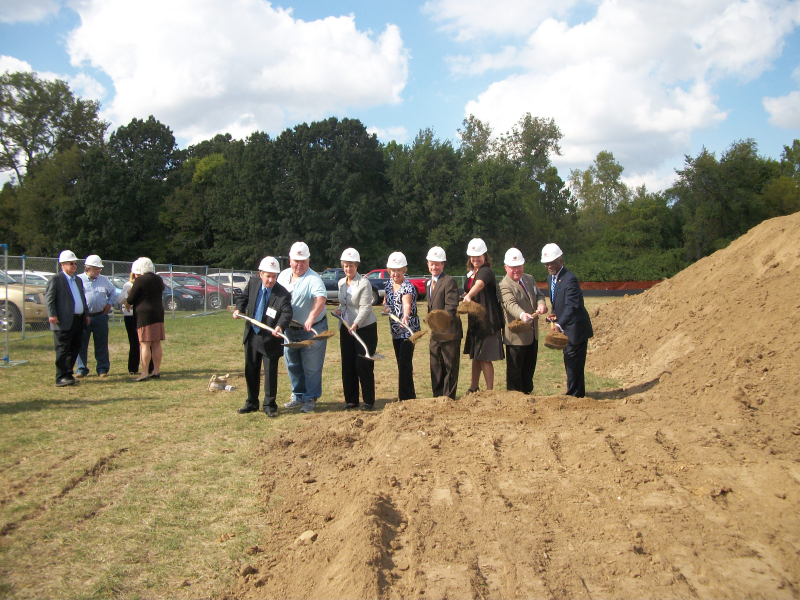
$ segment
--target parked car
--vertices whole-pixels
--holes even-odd
[[[243,294],[242,288],[222,285],[202,275],[192,273],[180,272],[158,272],[157,275],[166,276],[169,280],[170,274],[175,285],[188,288],[200,293],[205,297],[208,307],[214,310],[218,310],[225,305],[232,304],[234,297]]]
[[[344,269],[340,268],[329,268],[319,274],[325,284],[327,297],[328,302],[338,302],[338,281],[345,277]],[[373,296],[373,305],[377,305],[381,303],[383,288],[379,289],[377,285],[371,281]]]
[[[27,286],[32,285],[42,286],[46,287],[49,280],[55,273],[51,272],[30,270],[21,271],[23,270],[8,270],[7,274],[18,282],[23,283]]]
[[[189,311],[202,309],[204,304],[203,294],[192,289],[175,284],[174,278],[172,288],[170,285],[170,277],[161,275],[165,285],[162,297],[165,310],[170,311],[177,311],[184,310]]]
[[[21,331],[24,313],[25,323],[34,325],[38,329],[45,329],[44,325],[47,321],[47,311],[45,303],[45,287],[39,286],[30,286],[26,285],[23,294],[23,286],[13,278],[0,271],[0,330]]]
[[[226,286],[237,288],[243,290],[245,289],[251,276],[251,273],[245,272],[221,272],[217,274],[208,275],[209,280],[213,280],[216,284]]]
[[[385,295],[385,284],[389,279],[389,271],[386,269],[376,269],[366,274],[366,276],[371,282],[374,288],[379,285],[381,300]],[[426,293],[426,277],[413,278],[405,277],[414,285],[417,290],[419,300],[424,300]]]

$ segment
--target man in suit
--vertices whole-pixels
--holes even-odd
[[[282,339],[280,335],[289,325],[292,319],[291,295],[284,287],[277,283],[277,277],[280,272],[280,265],[274,257],[267,256],[259,264],[259,278],[251,277],[243,295],[237,299],[233,317],[238,318],[241,313],[272,328],[277,332],[275,334],[246,321],[242,340],[245,348],[245,376],[248,393],[245,405],[237,411],[242,414],[259,411],[259,392],[262,363],[264,368],[264,396],[263,411],[271,418],[277,417],[277,392],[278,360],[283,354]]]
[[[56,357],[56,387],[68,386],[77,383],[72,373],[80,350],[84,328],[89,324],[89,313],[84,294],[84,289],[80,278],[76,277],[77,267],[77,258],[71,250],[60,252],[59,261],[62,272],[50,278],[45,293],[45,300],[50,328],[53,332]]]
[[[525,261],[521,252],[514,247],[506,252],[504,263],[506,275],[499,284],[505,320],[504,339],[506,346],[507,375],[506,384],[508,391],[519,391],[525,394],[531,394],[533,390],[533,379],[537,362],[538,346],[538,314],[547,313],[545,298],[531,275],[523,273]],[[510,331],[507,324],[516,319],[523,321],[526,328],[522,331]]]
[[[589,315],[585,307],[580,285],[575,275],[564,267],[562,250],[554,242],[544,246],[541,259],[548,271],[548,284],[553,314],[547,319],[554,323],[553,327],[562,331],[568,337],[568,346],[563,350],[567,381],[567,395],[578,397],[585,397],[585,384],[584,371],[589,337],[593,337],[593,330]]]
[[[446,396],[455,399],[458,383],[461,340],[463,336],[461,317],[456,312],[459,302],[459,291],[457,283],[453,278],[443,272],[446,260],[446,252],[440,247],[432,247],[426,257],[429,271],[432,277],[426,284],[428,313],[434,310],[444,310],[451,316],[451,326],[447,331],[440,333],[431,332],[431,339],[429,344],[432,391],[433,397]]]

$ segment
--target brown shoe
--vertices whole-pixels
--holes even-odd
[[[74,376],[75,379],[81,379],[87,377],[87,374],[79,373],[75,373]]]
[[[107,377],[107,373],[101,373],[97,375],[99,376],[97,377],[101,378],[105,378]]]

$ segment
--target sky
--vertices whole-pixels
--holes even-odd
[[[431,128],[439,138],[456,142],[463,119],[472,114],[490,125],[497,136],[508,131],[528,112],[534,117],[553,118],[562,131],[561,155],[552,158],[564,180],[572,169],[586,169],[600,151],[610,151],[625,170],[624,181],[656,191],[670,186],[687,155],[696,156],[704,147],[720,156],[735,141],[754,138],[762,155],[779,159],[784,146],[800,136],[800,0],[439,0],[413,1],[308,0],[282,4],[249,0],[0,0],[0,72],[34,70],[42,77],[66,79],[77,96],[98,100],[111,129],[151,115],[172,129],[181,148],[227,131],[239,140],[258,130],[276,136],[297,124],[334,116],[357,118],[384,143],[393,140],[410,145],[420,129]]]

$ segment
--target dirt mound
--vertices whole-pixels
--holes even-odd
[[[798,439],[790,433],[799,420],[800,375],[800,223],[800,213],[764,222],[728,246],[640,295],[599,308],[592,317],[596,333],[586,365],[589,370],[615,377],[642,389],[651,388],[665,401],[684,404],[693,411],[733,418],[740,414],[747,415],[753,431],[759,431],[774,451],[796,451]]]
[[[269,532],[252,552],[237,559],[238,582],[230,594],[237,598],[661,598],[797,598],[800,594],[800,425],[797,413],[800,294],[800,215],[767,221],[730,246],[644,294],[603,308],[592,318],[597,336],[591,345],[590,370],[625,380],[625,388],[594,394],[594,398],[530,397],[511,392],[480,392],[455,401],[443,398],[398,402],[370,414],[326,413],[309,415],[306,425],[265,440],[256,461],[262,470],[261,491]]]

